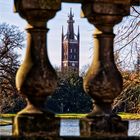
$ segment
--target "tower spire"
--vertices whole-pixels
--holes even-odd
[[[62,25],[62,42],[64,37],[63,27]]]
[[[73,16],[72,13],[72,8],[70,8],[70,16],[72,17]]]
[[[77,36],[78,42],[80,39],[80,33],[79,24],[78,27],[78,31]]]
[[[73,26],[74,20],[73,21],[74,14],[72,14],[72,8],[70,8],[70,12],[68,16],[69,18],[67,21],[68,25],[67,32],[67,38],[70,39],[74,39],[74,30]]]

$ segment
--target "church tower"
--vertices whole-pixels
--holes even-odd
[[[74,28],[73,23],[74,25],[74,19],[73,21],[74,14],[72,14],[72,10],[70,8],[70,14],[69,12],[68,17],[67,24],[68,22],[67,33],[65,34],[64,35],[63,28],[62,26],[62,48],[61,65],[61,69],[63,72],[71,69],[74,70],[79,73],[79,45],[80,37],[79,30],[79,25],[78,28],[77,36],[74,32]]]

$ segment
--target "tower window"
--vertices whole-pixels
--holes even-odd
[[[72,49],[70,49],[71,54],[72,53]]]
[[[73,68],[75,65],[75,63],[72,63]]]
[[[76,49],[74,49],[74,52],[76,52]]]

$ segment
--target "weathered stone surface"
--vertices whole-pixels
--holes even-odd
[[[59,10],[61,5],[61,0],[15,0],[15,8],[16,12],[21,12],[19,11],[23,9],[28,10],[36,10],[34,9],[43,10]]]
[[[96,137],[97,136],[89,137],[63,137],[53,138],[49,137],[51,138],[47,138],[43,137],[45,138],[41,137],[13,137],[3,136],[2,135],[1,140],[24,140],[22,139],[27,140],[140,140],[140,138],[138,137],[125,137],[119,136],[115,137],[114,136],[112,137],[110,136],[106,137],[108,136],[104,137],[100,136]]]
[[[15,0],[15,4],[16,10],[20,15],[28,21],[29,25],[27,30],[28,32],[28,43],[27,52],[24,63],[20,68],[17,74],[17,87],[19,91],[25,95],[28,99],[28,105],[23,111],[19,113],[14,122],[14,128],[13,130],[15,135],[22,135],[30,137],[34,136],[38,137],[43,136],[47,139],[55,139],[51,137],[53,136],[58,137],[58,123],[53,122],[53,116],[49,117],[49,112],[47,112],[47,115],[44,115],[43,104],[46,96],[52,94],[55,89],[57,76],[49,61],[46,48],[46,21],[52,18],[60,7],[61,1],[59,0]],[[94,105],[93,112],[88,115],[86,119],[82,121],[81,127],[82,131],[81,132],[82,136],[107,136],[126,135],[127,129],[118,116],[112,115],[111,104],[116,96],[118,96],[122,89],[122,78],[116,66],[114,61],[113,50],[113,41],[114,37],[113,30],[113,26],[121,21],[122,17],[129,14],[130,6],[130,0],[88,0],[86,1],[82,1],[82,7],[84,14],[87,18],[89,22],[95,25],[99,32],[94,34],[95,46],[94,45],[95,51],[93,62],[85,78],[84,86],[85,90],[94,100]],[[79,2],[78,0],[74,0],[73,2]],[[83,139],[81,137],[76,139]],[[52,132],[55,128],[56,131]],[[61,138],[66,140],[67,138]],[[65,0],[68,2],[70,0]],[[96,139],[97,137],[93,138]]]
[[[116,0],[98,0],[93,0],[92,3],[89,1],[84,1],[82,5],[82,11],[83,17],[87,17],[88,21],[92,24],[94,24],[97,28],[101,28],[101,26],[105,25],[104,29],[104,31],[107,25],[113,28],[113,26],[121,21],[123,16],[125,16],[129,14],[130,10],[130,1],[128,0],[124,1]],[[101,30],[103,30],[102,28]]]
[[[43,21],[45,22],[50,19],[54,17],[56,13],[57,10],[60,10],[61,6],[61,1],[59,0],[15,0],[14,5],[14,11],[19,13],[21,17],[25,18],[28,22],[29,23],[31,22],[33,24],[33,21],[38,21],[33,25],[38,26],[36,24],[40,23],[38,22],[43,22]]]
[[[18,115],[14,118],[13,131],[13,135],[18,136],[35,137],[51,137],[55,138],[59,136],[59,119],[54,117],[53,114],[37,113],[23,113]]]
[[[21,114],[15,117],[13,128],[13,134],[17,136],[25,136],[27,137],[32,136],[56,137],[63,137],[60,133],[61,128],[59,127],[62,127],[60,123],[62,118],[56,118],[52,115],[54,114],[34,114],[32,113],[28,114],[24,113],[25,114]],[[80,132],[78,137],[85,137],[104,136],[116,136],[114,137],[121,136],[127,136],[127,132],[128,122],[126,121],[122,121],[120,117],[112,114],[113,115],[103,116],[99,115],[91,118],[83,118],[79,119],[75,118],[75,120],[77,120],[80,122],[79,127]],[[69,120],[65,125],[68,125],[72,129],[72,127],[76,127],[69,124],[68,124]],[[65,137],[70,137],[69,133],[68,135],[65,135]]]
[[[86,129],[82,129],[81,127],[81,131],[83,131],[83,136],[90,136],[88,137],[95,136],[127,136],[128,122],[126,121],[122,121],[120,117],[114,114],[110,114],[112,115],[98,115],[90,117],[84,118],[86,119],[81,120],[81,123],[84,123],[83,128],[87,128]]]
[[[123,83],[121,75],[116,66],[114,61],[113,48],[114,35],[113,32],[113,27],[116,23],[120,22],[123,16],[129,14],[129,10],[130,10],[129,6],[130,2],[129,0],[124,1],[116,0],[110,1],[112,0],[93,0],[91,1],[84,1],[82,4],[82,9],[89,22],[94,25],[95,25],[96,29],[94,35],[94,49],[93,60],[91,65],[84,79],[84,88],[87,93],[94,99],[94,105],[93,112],[89,114],[89,117],[98,115],[102,115],[111,114],[111,105],[114,99],[119,95],[122,90],[122,87]],[[122,7],[121,9],[120,11],[120,7]]]
[[[54,16],[57,10],[59,10],[61,4],[60,0],[15,0],[15,6],[16,10],[20,15],[22,17],[26,19],[28,23],[27,29],[27,49],[25,58],[22,64],[18,70],[17,72],[16,79],[16,86],[19,92],[24,95],[27,99],[28,104],[26,108],[19,112],[15,120],[14,121],[14,128],[13,130],[15,135],[24,135],[27,131],[28,135],[31,135],[37,132],[37,129],[41,131],[41,135],[47,129],[53,130],[51,128],[53,124],[53,121],[52,124],[51,124],[46,115],[47,114],[49,118],[50,113],[44,109],[44,104],[47,96],[51,95],[54,92],[57,85],[57,75],[50,62],[48,57],[47,50],[47,44],[46,46],[47,41],[47,37],[46,35],[48,30],[46,27],[46,22]],[[45,126],[46,124],[47,122],[50,126]],[[46,121],[46,123],[42,122]],[[26,125],[23,124],[26,123]],[[47,135],[49,135],[48,132]]]
[[[133,5],[140,6],[140,1],[138,0],[131,0],[131,5]]]

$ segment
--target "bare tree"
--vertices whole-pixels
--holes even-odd
[[[122,23],[115,27],[116,32],[115,43],[114,42],[115,48],[115,59],[118,67],[122,74],[124,83],[122,93],[116,98],[114,102],[113,107],[116,112],[123,112],[140,113],[140,78],[140,74],[138,70],[139,68],[140,44],[140,8],[138,7],[131,7],[131,11],[130,16],[126,17],[122,20]]]
[[[18,27],[4,23],[3,23],[1,24],[0,25],[0,111],[1,113],[10,112],[14,112],[15,106],[17,106],[22,99],[21,98],[18,94],[17,96],[17,91],[15,85],[15,75],[20,63],[19,59],[19,55],[16,53],[20,50],[18,49],[22,49],[24,45],[23,43],[24,39],[24,33],[19,30]],[[18,112],[18,109],[21,107],[18,107],[17,110]]]
[[[140,115],[140,78],[138,74],[139,73],[133,73],[133,75],[130,71],[121,72],[123,73],[124,84],[122,93],[114,100],[113,107],[115,112],[122,112],[135,113],[139,113]]]
[[[134,70],[137,59],[138,54],[139,56],[140,50],[140,16],[140,8],[138,7],[131,7],[131,9],[130,16],[124,18],[120,24],[115,28],[116,34],[115,41],[114,46],[115,44],[115,49],[116,53],[120,55],[120,63],[122,64],[123,68],[128,69],[128,68],[132,70],[133,68]]]

